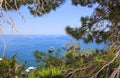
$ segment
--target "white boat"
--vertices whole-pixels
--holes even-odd
[[[2,58],[0,58],[0,61],[2,61]]]
[[[36,70],[36,67],[31,66],[27,68],[30,70]]]
[[[49,52],[53,52],[54,50],[53,46],[52,48],[51,46],[49,49]]]
[[[36,70],[36,67],[31,66],[29,67],[25,70],[27,73],[28,73],[33,70]]]

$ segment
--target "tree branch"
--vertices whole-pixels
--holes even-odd
[[[79,71],[85,70],[93,66],[86,66],[88,67],[80,68],[75,69],[66,75],[67,78],[70,77],[68,78],[72,78],[74,74],[75,73]]]
[[[115,77],[120,71],[120,64],[117,68],[117,69],[114,70],[111,75],[110,78],[115,78]]]
[[[115,61],[115,60],[118,56],[120,52],[120,49],[119,49],[114,58],[109,62],[102,67],[94,76],[94,78],[97,78],[98,74],[106,67]]]

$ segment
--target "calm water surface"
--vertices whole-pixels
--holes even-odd
[[[60,48],[62,52],[63,55],[64,51],[63,48],[65,44],[69,42],[71,40],[78,42],[80,42],[81,47],[87,49],[88,49],[88,47],[101,49],[103,48],[103,44],[98,44],[92,43],[86,44],[81,40],[78,41],[69,36],[65,36],[59,35],[61,36],[56,36],[48,35],[50,36],[36,35],[25,36],[21,35],[6,35],[4,36],[6,43],[7,47],[5,55],[7,57],[12,57],[16,52],[17,54],[17,59],[21,62],[25,62],[25,61],[27,62],[27,66],[36,66],[36,62],[34,57],[33,56],[33,52],[36,50],[45,51],[43,52],[48,52],[48,50],[51,46],[54,47],[55,51],[58,48]],[[2,56],[3,46],[2,40],[0,38],[0,57]]]

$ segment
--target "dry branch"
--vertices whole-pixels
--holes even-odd
[[[120,66],[119,64],[118,68],[113,71],[110,77],[111,78],[115,78],[115,77],[119,72],[120,74]],[[119,75],[118,74],[118,76],[119,76]]]
[[[2,24],[0,24],[0,34],[4,47],[2,57],[4,57],[5,52],[6,48],[6,44],[2,33]]]
[[[118,56],[120,52],[120,50],[118,50],[118,51],[113,59],[102,67],[94,76],[94,78],[97,78],[98,74],[106,67],[115,61],[115,60]]]
[[[67,77],[72,78],[75,73],[79,71],[85,70],[91,68],[93,66],[87,66],[83,68],[77,68],[70,72],[64,77],[69,78]],[[69,69],[68,68],[68,70],[69,70]]]
[[[8,13],[7,10],[8,12],[8,7],[11,8],[11,9],[16,11],[16,13],[17,11],[20,16],[21,18],[22,16],[22,18],[25,22],[24,16],[18,11],[17,0],[14,0],[14,4],[12,4],[16,6],[15,7],[14,9],[8,2],[8,0],[0,0],[0,17],[1,21],[0,24],[1,22],[0,27],[0,34],[4,47],[2,55],[3,58],[5,53],[6,48],[6,44],[4,39],[2,29],[2,25],[4,22],[10,25],[12,29],[12,33],[14,31],[18,32],[18,31],[15,25],[14,26],[14,22],[12,18]],[[4,8],[1,6],[4,5]],[[15,10],[16,7],[17,10]],[[4,2],[3,3],[3,1],[4,1]],[[5,10],[7,11],[4,11]],[[6,15],[6,13],[7,13],[7,14]]]

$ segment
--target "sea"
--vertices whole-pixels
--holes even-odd
[[[103,43],[99,44],[97,44],[94,42],[89,43],[87,44],[85,43],[81,40],[77,40],[68,35],[4,35],[4,38],[6,45],[5,57],[11,58],[15,53],[17,55],[16,59],[21,63],[27,62],[26,63],[26,67],[32,66],[36,66],[39,64],[36,61],[34,56],[33,55],[34,51],[39,50],[39,51],[48,52],[49,48],[52,47],[54,48],[54,51],[58,49],[58,48],[61,49],[61,54],[64,54],[65,50],[63,48],[68,42],[72,40],[73,41],[79,43],[80,43],[80,48],[83,48],[87,50],[89,48],[93,48],[102,49],[104,48],[104,44]],[[0,57],[2,57],[2,53],[4,49],[4,47],[1,37],[0,40]]]

